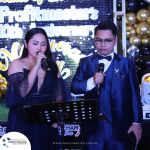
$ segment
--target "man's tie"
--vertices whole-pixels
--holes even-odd
[[[105,57],[101,55],[97,54],[97,56],[99,60],[104,59],[109,60],[107,61],[111,61],[112,57],[111,59],[111,55]]]

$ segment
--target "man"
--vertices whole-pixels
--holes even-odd
[[[134,61],[130,59],[120,56],[113,52],[114,47],[118,40],[116,37],[117,33],[117,28],[113,22],[107,21],[101,21],[95,29],[95,37],[94,37],[96,48],[98,53],[91,56],[87,57],[81,59],[75,75],[72,81],[71,85],[71,89],[74,94],[83,94],[84,92],[85,99],[97,99],[98,111],[98,120],[86,122],[84,127],[81,126],[81,131],[83,135],[85,141],[88,142],[85,149],[96,150],[103,150],[105,147],[109,150],[127,150],[129,141],[128,135],[132,130],[135,135],[137,144],[141,138],[142,130],[141,126],[142,122],[142,107],[141,102],[139,85],[136,76]],[[98,72],[98,67],[102,67],[101,72]],[[104,66],[104,74],[103,71],[103,64]],[[101,64],[100,66],[97,64]],[[90,135],[86,134],[89,133]]]

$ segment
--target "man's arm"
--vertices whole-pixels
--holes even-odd
[[[142,131],[141,125],[142,123],[143,118],[142,111],[142,107],[140,93],[139,85],[136,75],[135,65],[134,62],[133,62],[130,73],[130,84],[131,88],[132,104],[132,113],[133,113],[132,115],[133,119],[132,121],[133,123],[128,130],[128,134],[132,131],[134,132],[137,142],[138,143],[141,137]]]
[[[79,64],[79,65],[76,71],[76,73],[73,78],[72,81],[71,85],[71,89],[72,93],[77,94],[84,94],[86,92],[87,80],[88,79],[84,79],[83,75],[84,77],[84,71],[83,73],[82,67],[81,60]]]

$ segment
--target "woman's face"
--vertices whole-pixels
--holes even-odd
[[[40,51],[44,53],[45,53],[45,52],[47,48],[47,43],[46,38],[42,33],[38,33],[36,34],[29,40],[28,45],[25,40],[25,46],[27,47],[28,51],[28,55],[32,55],[30,56],[34,57],[38,54],[36,53]]]

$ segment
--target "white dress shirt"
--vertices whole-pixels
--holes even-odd
[[[109,61],[105,59],[103,59],[99,60],[99,63],[104,63],[104,74],[106,72],[110,65],[114,57],[114,52],[113,52],[110,54],[106,56],[110,56],[111,54],[111,59],[112,57],[111,61]],[[96,86],[94,82],[93,77],[92,77],[90,78],[89,78],[87,82],[86,91],[92,90],[95,86]],[[102,56],[103,56],[103,55],[102,54]],[[104,55],[104,57],[105,57],[105,56]]]

